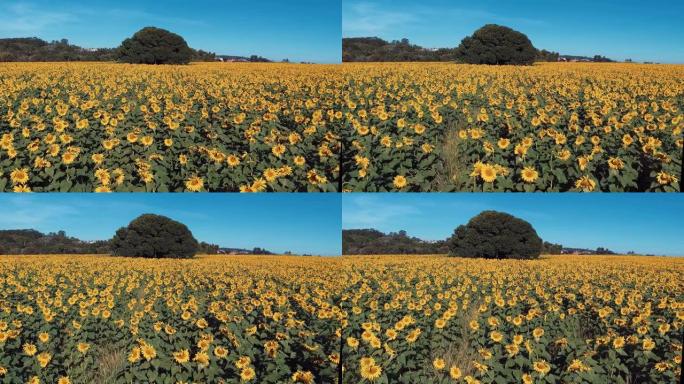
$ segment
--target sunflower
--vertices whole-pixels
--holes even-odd
[[[196,192],[200,191],[203,187],[204,186],[204,182],[202,178],[196,175],[191,177],[185,182],[186,187],[189,191]]]
[[[28,356],[33,356],[35,355],[37,351],[37,347],[36,346],[32,344],[27,343],[23,345],[22,349],[25,355],[26,354]]]
[[[362,365],[361,368],[361,377],[370,381],[374,381],[378,379],[381,375],[382,373],[382,368],[379,366],[374,364],[371,364],[367,365]]]
[[[52,358],[51,354],[47,352],[42,352],[36,356],[37,359],[41,367],[44,368],[46,367]]]
[[[308,371],[304,371],[298,370],[292,375],[291,380],[291,381],[296,383],[311,384],[314,382],[314,376],[312,372]]]
[[[445,368],[446,364],[443,358],[437,358],[433,360],[433,367],[437,370],[442,370]]]
[[[537,171],[532,167],[524,167],[521,173],[521,178],[527,183],[533,183],[537,180],[539,175]]]
[[[655,348],[656,344],[655,343],[652,339],[648,338],[645,338],[642,344],[642,348],[645,350],[649,351]]]
[[[551,369],[551,367],[546,361],[542,360],[538,361],[533,362],[533,369],[537,372],[543,375],[547,374]]]
[[[18,185],[15,185],[13,188],[13,192],[18,193],[26,193],[31,192],[31,188],[29,186],[22,184]]]
[[[519,348],[517,344],[509,344],[505,346],[505,349],[510,357],[512,357],[518,354],[519,352]]]
[[[65,152],[62,156],[62,162],[67,165],[72,164],[75,160],[77,156],[73,153],[69,152]]]
[[[233,364],[239,369],[243,369],[248,366],[251,362],[251,359],[247,356],[242,356]]]
[[[510,139],[506,138],[500,138],[497,142],[497,146],[501,149],[506,149],[510,144]]]
[[[151,345],[146,343],[140,346],[140,352],[144,358],[148,361],[156,357],[157,354],[155,348]]]
[[[286,149],[285,145],[279,144],[272,147],[271,151],[275,156],[280,157],[285,153]]]
[[[398,175],[394,177],[393,181],[393,185],[398,189],[404,188],[407,184],[407,180],[405,176],[401,175]]]
[[[89,350],[90,346],[90,344],[82,342],[79,342],[77,345],[77,349],[80,353],[84,354]]]
[[[196,353],[193,359],[196,363],[197,361],[198,365],[205,367],[209,365],[210,360],[209,359],[209,355],[205,352],[201,351]]]
[[[490,183],[495,181],[497,177],[497,172],[495,167],[489,164],[483,164],[480,169],[480,177],[481,177],[483,181]]]
[[[616,170],[620,170],[624,168],[624,161],[621,159],[617,157],[611,157],[608,161],[608,165],[610,169]]]
[[[188,350],[186,349],[182,349],[182,350],[175,352],[172,353],[174,359],[177,363],[182,364],[186,363],[189,361],[190,355]]]
[[[538,327],[533,330],[533,337],[537,340],[539,340],[545,333],[544,329],[540,327]]]
[[[580,179],[576,180],[575,185],[576,188],[579,189],[584,192],[590,192],[594,190],[596,186],[596,182],[588,176],[584,175]]]
[[[656,176],[656,180],[657,180],[659,184],[664,185],[673,184],[677,183],[678,180],[676,176],[663,171],[660,171]]]
[[[29,175],[28,170],[27,168],[15,168],[10,174],[10,178],[12,182],[16,185],[17,184],[23,184],[27,183],[29,179]]]
[[[242,381],[250,381],[255,378],[256,374],[253,368],[251,367],[246,367],[242,369],[240,373],[240,377]]]
[[[226,157],[226,161],[229,166],[234,167],[240,164],[240,159],[238,156],[234,155],[231,154]]]
[[[41,343],[46,343],[49,341],[50,337],[50,335],[46,332],[42,332],[38,334],[38,338]]]
[[[502,341],[503,339],[503,334],[497,331],[494,331],[490,333],[490,339],[495,342],[498,343]]]

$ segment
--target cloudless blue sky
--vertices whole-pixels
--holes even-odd
[[[495,210],[505,212],[529,221],[543,240],[561,244],[565,246],[594,249],[601,246],[623,254],[630,251],[663,255],[684,256],[684,241],[682,237],[682,217],[684,213],[684,194],[616,193],[597,194],[553,193],[508,194],[496,193],[475,194],[459,193],[379,193],[375,194],[344,194],[342,202],[342,225],[344,229],[374,228],[386,232],[407,231],[409,235],[428,240],[442,240],[450,237],[457,226],[467,223],[469,219],[484,210]]]
[[[34,229],[44,232],[66,231],[67,235],[86,240],[110,239],[117,229],[128,224],[131,220],[143,213],[153,213],[167,216],[186,224],[197,239],[227,247],[251,249],[258,246],[279,253],[290,251],[301,254],[336,255],[341,254],[341,197],[337,194],[319,194],[271,193],[257,194],[213,193],[191,194],[132,194],[128,193],[106,194],[49,193],[24,195],[0,194],[0,229]]]
[[[114,47],[138,30],[146,26],[153,26],[168,29],[183,36],[191,47],[228,55],[247,55],[256,54],[275,60],[307,61],[331,63],[341,61],[341,0],[115,0],[0,0],[0,37],[29,37],[34,36],[49,40],[69,39],[72,43],[89,48]]]
[[[684,63],[684,1],[678,0],[491,0],[467,1],[463,0],[342,0],[343,37],[376,36],[390,40],[406,38],[417,44],[428,47],[455,47],[466,36],[485,24],[491,23],[505,25],[525,33],[537,48],[557,51],[563,54],[592,56],[599,54],[618,60],[630,58],[636,61],[652,61],[676,63]]]

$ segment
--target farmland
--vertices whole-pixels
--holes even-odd
[[[0,65],[0,191],[293,191],[333,191],[337,189],[339,170],[338,129],[333,128],[342,117],[335,109],[337,98],[334,66],[263,64],[238,64],[208,63],[185,66],[152,66],[105,63],[5,63]]]
[[[679,278],[684,271],[684,261],[669,258],[552,256],[533,261],[491,261],[430,256],[376,256],[325,258],[304,257],[202,256],[193,260],[136,260],[103,256],[12,256],[0,258],[0,373],[7,382],[25,382],[37,377],[42,382],[137,382],[252,382],[265,383],[298,382],[337,382],[339,364],[343,364],[343,383],[558,382],[628,382],[677,383],[682,352],[681,335],[684,318],[684,287]]]
[[[342,99],[346,125],[343,132],[343,190],[351,191],[677,191],[682,162],[682,129],[684,125],[684,66],[666,65],[547,63],[526,67],[457,65],[450,63],[355,63],[342,65],[341,76],[346,84]]]
[[[54,383],[65,377],[74,383],[151,382],[219,382],[217,378],[226,378],[225,382],[277,383],[290,381],[293,376],[315,375],[317,382],[331,382],[337,376],[334,362],[339,343],[334,333],[333,316],[335,289],[343,284],[340,275],[319,258],[227,257],[206,256],[193,260],[138,260],[100,256],[73,256],[54,256],[3,257],[0,261],[0,308],[0,373],[7,382],[27,382],[36,375],[42,382]]]

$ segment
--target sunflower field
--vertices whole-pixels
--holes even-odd
[[[225,256],[205,256],[190,260],[141,260],[103,256],[65,256],[3,256],[0,264],[0,383],[142,383],[237,383],[332,382],[338,378],[336,365],[339,361],[339,337],[335,337],[335,324],[329,320],[334,314],[335,288],[343,284],[339,274],[320,258]]]
[[[102,63],[4,63],[0,65],[0,191],[307,191],[334,191],[338,189],[339,169],[339,130],[342,114],[337,109],[336,69],[330,65],[245,64],[237,63],[205,63],[186,66],[151,66]]]
[[[684,66],[670,65],[547,63],[527,67],[458,65],[449,63],[344,63],[340,72],[345,88],[341,96],[344,116],[342,165],[343,191],[614,191],[678,191],[681,171],[684,118]]]
[[[344,311],[339,325],[346,339],[342,356],[346,371],[345,383],[632,383],[678,383],[681,376],[682,341],[684,321],[684,261],[677,259],[642,257],[619,257],[553,256],[534,261],[467,259],[430,256],[364,256],[348,258],[345,267],[348,283],[341,304]]]
[[[684,322],[684,262],[677,259],[609,256],[603,257],[552,256],[533,261],[498,261],[425,256],[370,256],[330,258],[278,256],[203,256],[189,260],[141,260],[103,256],[5,256],[0,259],[0,381],[10,383],[119,383],[142,382],[177,383],[340,383],[403,383],[677,383],[681,375],[682,329]]]

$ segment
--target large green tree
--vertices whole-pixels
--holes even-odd
[[[112,254],[119,256],[125,256],[155,258],[192,258],[198,251],[199,245],[189,229],[183,224],[167,217],[153,214],[144,214],[133,220],[127,227],[118,229],[111,242]]]
[[[118,50],[118,60],[125,63],[144,64],[187,64],[192,60],[194,53],[183,38],[176,34],[163,29],[152,27],[146,27],[137,32],[130,38],[124,40]]]
[[[464,38],[456,51],[457,58],[461,61],[472,64],[509,65],[532,65],[538,52],[536,51],[528,37],[524,34],[507,27],[493,24],[488,24],[479,29],[471,36]]]
[[[450,256],[500,259],[531,259],[538,258],[542,249],[542,241],[530,223],[508,214],[494,211],[484,211],[471,219],[466,225],[462,225],[456,228],[452,237],[448,240]]]

